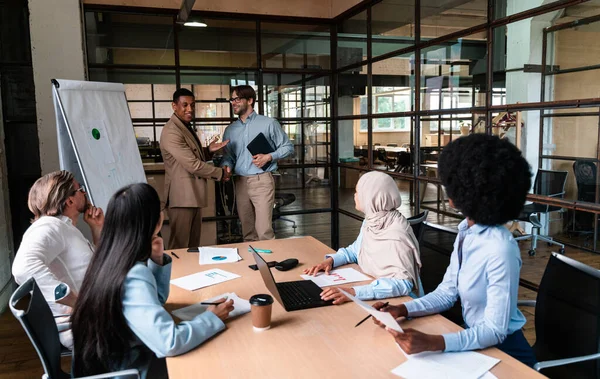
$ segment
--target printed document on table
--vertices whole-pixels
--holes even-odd
[[[339,285],[347,283],[371,280],[372,279],[364,274],[353,268],[344,268],[330,271],[328,275],[323,272],[319,272],[316,276],[306,275],[301,275],[302,279],[311,280],[320,287]]]
[[[237,248],[226,248],[204,247],[199,247],[199,264],[202,265],[210,264],[229,263],[233,263],[243,259],[239,256]]]
[[[403,330],[393,316],[388,312],[382,312],[375,309],[368,304],[342,290],[340,290],[343,294],[360,306],[365,311],[370,314],[389,328],[397,331],[402,332]]]
[[[208,303],[216,302],[224,298],[228,300],[233,300],[234,311],[230,312],[228,318],[232,318],[249,312],[251,308],[248,300],[238,297],[236,293],[232,292],[233,293],[226,293],[201,301]],[[204,305],[200,302],[189,306],[172,311],[172,314],[182,320],[189,321],[206,311],[210,305]]]
[[[194,290],[238,278],[242,276],[219,269],[212,269],[171,280],[170,283],[184,289],[193,291]]]
[[[406,354],[407,360],[402,364],[392,370],[392,373],[407,379],[480,379],[483,375],[487,378],[495,377],[489,371],[501,360],[471,351],[465,352],[426,352],[410,355]]]

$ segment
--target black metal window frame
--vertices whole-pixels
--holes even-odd
[[[581,108],[600,108],[600,98],[580,99],[512,104],[493,104],[492,99],[496,93],[493,89],[493,61],[494,29],[509,24],[585,2],[587,0],[560,0],[505,17],[494,18],[494,0],[487,0],[487,22],[433,39],[421,40],[420,0],[415,0],[414,18],[415,26],[415,36],[413,45],[372,57],[372,8],[383,0],[373,0],[362,2],[331,20],[322,19],[210,12],[194,12],[201,16],[209,18],[224,18],[245,21],[256,21],[257,67],[247,67],[227,68],[227,70],[256,71],[260,98],[264,100],[262,74],[301,74],[304,79],[313,75],[330,77],[330,104],[329,152],[331,159],[326,163],[290,165],[291,168],[325,167],[330,169],[330,184],[331,198],[330,207],[306,212],[331,212],[331,241],[333,249],[339,247],[339,213],[360,220],[357,215],[339,208],[338,175],[340,169],[356,170],[355,166],[338,162],[339,150],[338,141],[339,121],[350,120],[366,120],[368,125],[368,165],[357,170],[363,171],[375,170],[372,153],[373,139],[372,130],[373,119],[392,117],[411,117],[411,143],[418,152],[422,144],[420,133],[421,121],[433,117],[450,116],[467,113],[484,114],[486,119],[486,132],[492,134],[491,121],[493,114],[504,111],[539,111],[543,118],[550,117],[545,111],[558,109]],[[487,47],[486,94],[485,105],[465,108],[427,110],[421,109],[421,51],[426,48],[446,43],[471,34],[485,32]],[[261,22],[329,25],[331,29],[330,69],[324,70],[263,68],[261,49]],[[374,114],[372,106],[373,94],[373,64],[390,58],[414,52],[414,87],[413,94],[414,104],[412,111]],[[367,59],[337,68],[337,51],[338,29],[346,20],[366,11],[367,40]],[[367,65],[367,115],[339,115],[337,107],[339,75],[346,71]],[[421,208],[420,187],[425,183],[440,183],[437,178],[423,177],[416,168],[412,174],[385,172],[394,177],[411,182],[411,201],[416,213]],[[528,200],[551,205],[559,205],[564,208],[600,214],[600,205],[530,195]],[[176,10],[164,10],[107,6],[86,6],[84,11],[123,12],[170,15],[175,19]],[[179,86],[180,69],[200,71],[222,69],[211,67],[184,67],[176,65],[156,68],[175,69]],[[302,117],[279,120],[283,122],[314,121]],[[414,167],[419,167],[419,154],[415,154]],[[544,31],[544,36],[557,28],[553,27]],[[263,101],[259,101],[259,112],[263,112]],[[129,65],[123,68],[149,68]],[[90,64],[89,68],[100,68],[100,65]],[[538,165],[545,157],[540,154]],[[300,214],[305,211],[289,213]],[[457,216],[449,212],[448,216]],[[544,76],[548,74],[543,68]]]

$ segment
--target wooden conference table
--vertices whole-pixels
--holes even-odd
[[[384,330],[376,326],[369,320],[355,329],[355,324],[367,315],[354,303],[290,312],[286,312],[276,300],[273,309],[271,329],[260,333],[253,332],[250,314],[243,315],[226,322],[227,329],[190,352],[177,357],[167,358],[169,378],[307,378],[312,377],[335,378],[347,377],[358,378],[396,378],[390,371],[406,360],[391,336]],[[255,263],[248,250],[248,242],[226,246],[237,247],[242,260],[236,263],[216,265],[198,265],[198,253],[187,253],[185,249],[175,250],[180,259],[173,258],[172,278],[177,278],[216,267],[242,276],[239,278],[195,291],[188,291],[172,285],[166,308],[170,311],[228,292],[234,292],[242,298],[249,299],[253,294],[268,293],[259,272],[249,269],[248,265]],[[276,281],[302,280],[299,276],[302,270],[321,261],[325,255],[334,251],[311,236],[280,240],[253,242],[252,247],[272,250],[273,254],[262,254],[266,261],[296,258],[301,262],[295,269],[285,272],[271,269]],[[482,351],[488,355],[502,360],[490,371],[499,378],[539,378],[543,376],[495,348]],[[402,327],[411,327],[427,333],[443,333],[459,331],[460,327],[439,315],[435,315],[402,322]],[[391,300],[393,304],[411,299],[407,297]]]

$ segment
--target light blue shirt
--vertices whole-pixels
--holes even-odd
[[[381,299],[409,295],[414,298],[422,295],[422,286],[419,279],[419,287],[421,292],[418,296],[412,292],[413,284],[410,280],[389,278],[379,278],[367,285],[353,287],[356,293],[356,297],[362,300]],[[343,265],[353,263],[358,263],[358,256],[360,252],[360,248],[362,243],[362,228],[355,242],[345,248],[341,248],[334,254],[329,254],[324,257],[333,259],[333,267],[337,267]]]
[[[136,368],[140,371],[142,378],[166,377],[166,364],[161,358],[183,354],[196,347],[225,328],[224,324],[213,312],[205,312],[190,321],[186,321],[176,324],[172,317],[163,307],[169,294],[169,284],[171,273],[171,258],[165,255],[168,263],[163,266],[156,265],[153,261],[148,260],[147,264],[139,262],[128,272],[124,283],[122,297],[124,315],[128,326],[136,337],[131,343],[131,347],[128,353],[124,356],[116,369]]]
[[[286,157],[292,154],[294,149],[287,135],[276,120],[272,118],[256,114],[256,112],[252,112],[243,123],[240,118],[228,126],[225,130],[223,136],[223,140],[231,140],[225,148],[223,159],[221,163],[221,167],[227,166],[231,167],[236,175],[248,176],[277,170],[277,161]],[[252,156],[246,146],[261,132],[262,132],[273,149],[272,158],[272,162],[266,170],[256,167],[252,162]]]
[[[455,241],[450,263],[442,282],[434,291],[419,299],[405,303],[410,317],[419,316],[442,312],[452,307],[459,297],[462,304],[462,312],[467,329],[457,333],[443,334],[447,351],[461,351],[487,348],[503,342],[507,336],[522,328],[527,320],[518,309],[517,304],[520,269],[522,264],[519,247],[512,235],[504,226],[485,226],[476,224],[469,228],[466,219],[459,224],[459,234]],[[459,270],[458,245],[461,238],[464,238],[462,249],[462,264]]]

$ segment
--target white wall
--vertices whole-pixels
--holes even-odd
[[[55,115],[52,97],[51,79],[56,78],[62,79],[85,80],[86,76],[83,33],[83,29],[81,17],[81,6],[79,0],[29,0],[31,46],[35,88],[37,119],[42,175],[59,169],[59,162],[57,144]]]

